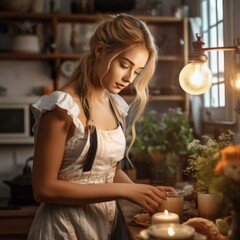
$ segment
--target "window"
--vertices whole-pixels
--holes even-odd
[[[219,50],[221,51],[206,51],[205,53],[208,57],[208,64],[213,76],[213,84],[209,91],[205,93],[203,97],[204,105],[204,120],[206,121],[210,120],[215,121],[233,121],[234,117],[233,90],[230,86],[230,82],[229,80],[232,69],[234,52],[228,52]],[[202,23],[202,30],[203,40],[205,43],[204,47],[229,46],[233,46],[234,44],[233,24],[235,3],[236,0],[200,0],[200,7]]]
[[[203,40],[205,43],[205,47],[225,46],[224,45],[223,17],[223,0],[201,0],[200,7],[201,11]],[[223,108],[226,106],[225,95],[225,89],[224,66],[224,51],[207,51],[205,52],[208,57],[208,64],[213,76],[213,82],[212,86],[209,91],[204,94],[204,108],[211,108],[212,111],[215,108]],[[213,112],[208,110],[208,116],[209,116],[209,112]],[[212,113],[210,116],[212,119]]]

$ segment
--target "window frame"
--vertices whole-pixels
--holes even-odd
[[[228,52],[224,51],[224,71],[225,95],[225,107],[205,107],[204,97],[207,95],[202,95],[203,107],[203,122],[216,121],[236,121],[236,115],[234,111],[234,92],[230,85],[229,79],[234,65],[234,52]],[[228,27],[233,25],[233,19],[234,3],[237,0],[223,0],[223,46],[231,46],[234,44],[232,40],[233,38],[233,27]],[[201,4],[202,0],[199,0],[200,10],[201,8]],[[210,17],[208,13],[208,20],[210,20]],[[219,45],[213,46],[208,46],[209,47],[215,47]],[[211,88],[210,92],[213,89]],[[206,53],[207,55],[207,50]],[[211,65],[210,68],[211,70]]]

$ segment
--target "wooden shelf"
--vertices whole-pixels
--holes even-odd
[[[0,53],[0,59],[4,59],[4,60],[8,59],[25,60],[39,60],[64,59],[79,59],[81,54],[79,53],[38,53],[20,52],[7,52],[3,53]]]
[[[182,57],[175,55],[163,55],[159,56],[158,60],[161,61],[182,61],[183,60]]]
[[[151,96],[150,99],[152,101],[183,101],[185,100],[184,96],[180,95],[157,95],[159,96],[155,95],[153,96]]]
[[[52,14],[38,13],[25,13],[7,12],[0,12],[0,19],[3,20],[11,21],[12,20],[16,21],[17,20],[23,21],[28,20],[44,21],[51,21],[53,19],[53,15]]]
[[[46,53],[42,52],[38,53],[20,52],[0,52],[0,59],[4,59],[31,60],[42,60],[61,59],[72,59],[72,60],[76,59],[76,60],[80,58],[81,57],[81,53]],[[163,54],[163,56],[159,56],[159,61],[182,61],[182,58],[178,56],[168,55],[164,56]]]
[[[60,22],[86,22],[90,23],[91,22],[95,22],[98,20],[103,18],[105,14],[73,14],[53,13],[54,14],[48,13],[26,13],[4,12],[0,12],[0,19],[4,19],[9,21],[12,20],[19,20],[23,21],[28,20],[41,21],[39,22],[46,21],[51,21],[54,19],[59,21]],[[158,24],[160,23],[165,24],[174,23],[174,24],[178,23],[182,23],[182,20],[174,17],[162,16],[152,16],[136,15],[136,17],[137,17],[148,23],[155,24],[153,23]]]
[[[0,21],[6,23],[13,21],[33,21],[41,23],[49,29],[52,35],[50,40],[52,45],[56,47],[50,52],[28,53],[30,52],[0,52],[0,60],[13,60],[24,61],[28,60],[41,61],[49,61],[52,71],[53,84],[55,89],[59,89],[60,74],[59,69],[63,60],[77,60],[81,58],[81,53],[71,53],[59,52],[59,39],[60,35],[58,32],[58,26],[62,23],[95,23],[105,17],[105,14],[84,14],[44,13],[24,13],[4,12],[0,12]],[[188,53],[188,18],[180,19],[174,17],[156,16],[149,16],[137,15],[135,16],[152,26],[157,27],[155,34],[165,33],[165,28],[170,30],[170,34],[173,30],[176,38],[182,38],[185,44],[181,46],[178,46],[182,48],[176,50],[176,54],[172,51],[166,52],[166,55],[159,55],[159,60],[168,69],[163,76],[161,75],[162,79],[168,79],[163,77],[170,72],[172,67],[180,68],[187,63]],[[182,94],[176,95],[155,95],[151,96],[150,101],[156,101],[181,102],[181,106],[184,106],[185,111],[189,110],[188,96],[183,91]],[[125,100],[131,101],[134,96],[124,96]],[[161,69],[158,74],[162,74]],[[153,86],[161,88],[160,83],[159,86]],[[163,84],[167,86],[168,82]],[[158,75],[154,75],[159,79]],[[157,39],[155,44],[158,44]]]
[[[34,137],[30,137],[32,138],[25,138],[27,139],[22,138],[18,139],[17,138],[7,139],[1,138],[0,140],[0,144],[6,145],[15,144],[16,142],[19,143],[15,145],[22,145],[20,144],[28,145],[26,144],[32,145],[34,142]]]
[[[153,95],[151,96],[150,97],[150,101],[183,101],[185,100],[184,96],[180,95]],[[133,100],[134,97],[132,96],[124,95],[120,95],[127,101],[129,101]]]

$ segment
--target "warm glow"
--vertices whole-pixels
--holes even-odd
[[[193,95],[197,95],[202,94],[208,90],[211,87],[212,83],[212,75],[210,70],[204,62],[193,62],[188,64],[184,67],[180,73],[179,78],[179,82],[183,90],[188,93]]]
[[[238,69],[234,71],[231,76],[230,79],[231,86],[237,91],[240,91],[240,69]]]
[[[169,215],[168,210],[164,210],[164,215]]]
[[[170,236],[174,236],[175,234],[174,229],[171,227],[169,227],[168,230],[168,235]]]

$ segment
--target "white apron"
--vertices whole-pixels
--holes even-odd
[[[90,146],[89,135],[84,134],[84,129],[78,117],[79,113],[79,108],[70,95],[60,91],[56,91],[49,96],[44,96],[34,104],[32,109],[35,116],[36,122],[34,128],[36,137],[38,130],[38,126],[42,113],[53,108],[57,105],[62,108],[68,110],[68,114],[72,117],[75,125],[76,126],[74,136],[66,143],[64,155],[61,167],[59,173],[59,179],[67,181],[74,182],[81,184],[97,184],[112,183],[114,176],[117,163],[124,157],[125,147],[126,143],[124,134],[120,125],[117,129],[106,131],[96,129],[98,145],[94,162],[91,170],[83,173],[83,168],[87,152]],[[28,235],[28,240],[103,240],[107,240],[112,229],[112,225],[115,215],[116,201],[107,202],[74,206],[69,206],[53,204],[47,204],[43,203],[39,206]],[[119,95],[110,95],[112,102],[120,115],[124,117],[128,108],[124,100]]]

